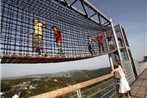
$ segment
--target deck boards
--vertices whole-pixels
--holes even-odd
[[[131,88],[131,92],[132,98],[147,98],[147,68],[139,77],[132,86]]]
[[[39,56],[30,56],[16,55],[15,54],[9,55],[11,54],[4,55],[6,54],[0,55],[1,61],[1,63],[54,63],[61,62],[72,61],[86,59],[95,57],[109,54],[110,53],[114,52],[118,49],[114,49],[112,50],[111,50],[104,52],[100,54],[98,53],[94,55],[87,54],[79,55],[73,55],[65,56],[67,55],[58,56],[60,55],[52,56],[48,56],[44,57],[43,55],[43,57]]]

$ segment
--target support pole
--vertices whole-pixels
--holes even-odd
[[[108,56],[110,64],[112,71],[114,69],[113,58],[112,60],[112,55],[113,54],[109,53]]]
[[[119,45],[116,33],[114,27],[114,26],[111,19],[110,18],[111,23],[112,33],[113,33],[116,44],[116,47],[118,51],[118,56],[120,60],[121,66],[123,63],[122,62],[122,58]]]
[[[75,92],[77,92],[77,96],[79,97],[76,98],[82,98],[81,92],[80,89]]]

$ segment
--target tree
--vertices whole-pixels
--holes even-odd
[[[4,91],[9,91],[11,88],[9,85],[4,83],[4,84],[1,85],[1,89],[2,93]]]

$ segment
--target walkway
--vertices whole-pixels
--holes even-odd
[[[139,77],[132,86],[131,89],[132,87],[131,92],[132,98],[147,98],[147,68]]]

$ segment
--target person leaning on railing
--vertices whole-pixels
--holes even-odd
[[[130,87],[127,80],[125,76],[126,76],[121,66],[119,61],[116,61],[114,65],[117,67],[113,70],[112,70],[111,74],[112,73],[118,72],[120,76],[119,85],[119,93],[123,95],[124,98],[127,98],[125,97],[130,98],[129,91],[130,93]]]

